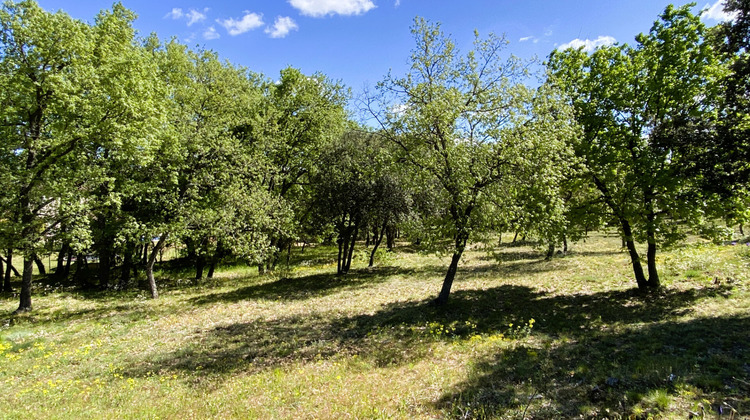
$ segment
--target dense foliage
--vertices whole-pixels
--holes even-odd
[[[549,79],[534,89],[525,84],[531,64],[503,54],[507,42],[499,36],[477,37],[472,48],[463,54],[438,25],[417,18],[412,29],[415,45],[407,75],[387,75],[365,102],[371,127],[357,125],[347,110],[349,92],[340,82],[287,67],[275,80],[232,65],[209,51],[193,51],[177,42],[138,38],[132,26],[134,14],[119,4],[99,14],[92,25],[41,9],[33,0],[5,3],[0,11],[0,248],[4,257],[4,291],[10,291],[14,255],[23,259],[19,311],[31,310],[32,273],[46,270],[39,256],[55,254],[57,267],[48,274],[81,287],[128,288],[142,270],[153,298],[159,297],[153,268],[166,248],[181,252],[174,262],[194,267],[196,280],[211,275],[222,259],[256,265],[261,271],[272,270],[294,243],[336,242],[339,250],[337,273],[349,273],[357,240],[368,246],[370,267],[384,238],[390,250],[398,234],[428,249],[446,248],[453,256],[436,303],[446,303],[465,248],[479,234],[519,233],[547,247],[550,259],[557,244],[585,237],[587,232],[614,223],[629,251],[638,287],[648,292],[659,287],[656,248],[681,241],[689,230],[717,237],[727,230],[716,221],[742,225],[750,218],[748,189],[748,17],[745,2],[729,1],[727,8],[739,14],[735,21],[707,29],[688,7],[666,9],[649,33],[638,36],[634,45],[603,46],[590,54],[582,50],[553,51],[548,61]],[[647,243],[647,277],[642,267],[637,242]]]

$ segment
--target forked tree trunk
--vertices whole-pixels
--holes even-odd
[[[374,246],[370,254],[369,262],[368,267],[372,267],[374,264],[374,258],[377,250],[382,241],[385,234],[386,226],[387,226],[385,222],[379,232],[374,232],[373,241]]]
[[[639,290],[646,291],[649,289],[647,280],[644,274],[639,255],[635,246],[632,234],[632,230],[629,222],[625,219],[621,219],[621,223],[623,231],[623,238],[630,256],[634,274]]]
[[[148,257],[146,268],[147,278],[151,294],[153,299],[159,298],[157,287],[154,276],[153,269],[159,252],[163,247],[168,236],[168,233],[163,233],[165,234],[161,235],[157,243],[153,248],[151,252]]]

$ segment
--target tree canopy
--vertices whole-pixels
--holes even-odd
[[[337,275],[347,275],[363,241],[372,267],[384,237],[390,251],[399,237],[423,249],[448,249],[451,257],[436,303],[446,304],[464,252],[473,240],[509,232],[529,238],[552,259],[556,246],[584,238],[589,231],[614,226],[624,240],[638,287],[646,292],[660,288],[656,249],[681,242],[689,232],[717,238],[750,219],[748,108],[750,26],[746,2],[730,0],[726,6],[736,19],[708,29],[688,7],[667,7],[649,31],[636,37],[634,43],[603,46],[590,53],[579,48],[551,52],[544,76],[533,81],[538,63],[508,55],[504,36],[475,34],[474,43],[463,52],[438,24],[417,17],[411,29],[414,41],[408,69],[403,75],[387,74],[364,99],[362,122],[354,122],[350,90],[340,81],[289,66],[272,78],[222,60],[217,53],[137,34],[132,25],[136,15],[118,3],[99,13],[92,23],[75,20],[63,12],[49,13],[31,0],[4,3],[0,11],[0,248],[4,273],[3,291],[10,291],[14,254],[23,258],[19,311],[30,311],[34,267],[65,283],[72,277],[75,287],[128,288],[144,273],[151,296],[159,296],[154,268],[166,248],[177,253],[169,264],[194,269],[197,282],[223,261],[256,265],[262,273],[274,269],[284,251],[290,253],[295,243],[338,245]],[[57,268],[46,270],[40,256],[55,253]],[[646,244],[646,271],[642,266],[640,244]]]

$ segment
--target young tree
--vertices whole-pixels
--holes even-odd
[[[705,196],[697,187],[696,178],[685,177],[682,169],[691,162],[684,152],[674,128],[693,118],[707,116],[715,111],[715,82],[721,70],[711,46],[704,41],[705,28],[698,17],[691,14],[688,6],[677,8],[668,6],[648,34],[637,35],[635,46],[621,45],[601,47],[591,54],[579,50],[554,51],[549,58],[550,80],[569,94],[579,123],[585,132],[572,145],[585,166],[585,174],[597,189],[610,214],[616,219],[628,249],[639,289],[645,291],[657,289],[660,285],[656,262],[657,246],[670,244],[681,238],[685,222],[697,222],[706,210],[704,202]],[[648,278],[644,273],[636,246],[636,239],[647,242],[647,262]]]
[[[444,35],[439,26],[418,18],[412,29],[416,43],[411,59],[411,69],[405,77],[399,78],[389,75],[378,86],[380,96],[369,101],[369,109],[382,128],[382,134],[398,146],[406,160],[441,186],[444,205],[447,210],[446,226],[453,239],[452,258],[436,303],[442,304],[447,302],[460,260],[472,231],[483,226],[483,207],[490,206],[489,194],[496,185],[529,177],[535,171],[552,174],[564,168],[550,163],[549,157],[562,153],[564,142],[560,140],[571,134],[565,106],[552,95],[537,94],[522,84],[527,72],[525,63],[514,57],[503,60],[501,54],[506,41],[493,35],[482,41],[477,34],[473,49],[464,56],[460,56],[452,40]]]

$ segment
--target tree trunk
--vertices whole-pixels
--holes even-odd
[[[64,277],[66,278],[68,277],[70,273],[73,254],[73,249],[69,246],[68,249],[65,266],[64,273]]]
[[[344,243],[344,239],[343,237],[339,237],[337,241],[338,246],[337,267],[337,274],[340,275],[342,274],[342,264],[343,250],[345,246]]]
[[[133,249],[126,244],[123,257],[123,262],[121,271],[119,284],[121,289],[126,289],[130,282],[130,272],[134,265],[133,262]]]
[[[4,267],[4,263],[3,265],[4,259],[1,258],[3,257],[0,257],[0,273],[3,273],[1,274],[4,278],[4,271],[5,273]]]
[[[645,277],[639,256],[633,239],[631,226],[627,220],[621,218],[621,223],[623,231],[623,240],[624,240],[631,259],[634,273],[639,290],[644,291],[648,291],[648,282]]]
[[[215,268],[217,264],[217,260],[216,258],[212,258],[208,266],[208,270],[207,277],[208,279],[212,279],[214,277],[215,269]]]
[[[386,229],[386,233],[387,247],[388,251],[393,251],[395,244],[396,235],[396,231],[395,227],[391,226],[390,226]]]
[[[372,267],[374,264],[374,258],[377,250],[382,241],[386,228],[385,222],[379,232],[374,232],[373,241],[374,246],[370,254],[369,262],[368,267]]]
[[[454,279],[457,271],[457,267],[465,248],[469,235],[470,234],[462,229],[456,235],[454,252],[440,292],[437,298],[434,302],[438,305],[442,305],[447,303]]]
[[[563,255],[566,255],[568,251],[568,245],[567,236],[565,235],[563,235]]]
[[[184,240],[186,248],[186,256],[187,260],[191,262],[196,260],[197,256],[195,241],[191,238],[190,239],[189,237]]]
[[[739,226],[739,230],[741,235],[744,237],[745,233],[744,235],[743,227],[743,223],[740,223]]]
[[[141,263],[144,266],[146,266],[148,262],[148,254],[149,244],[151,244],[151,241],[147,241],[149,242],[144,243],[142,247],[142,253],[140,257]]]
[[[518,231],[516,231],[514,237],[512,241],[512,244],[515,244],[517,241],[518,235]]]
[[[104,244],[99,251],[99,264],[98,268],[99,282],[99,287],[104,290],[109,289],[110,285],[111,263],[112,250],[109,244]]]
[[[65,259],[68,253],[69,244],[66,241],[62,246],[58,254],[57,258],[57,262],[55,272],[55,276],[60,279],[64,278],[65,270]]]
[[[346,265],[346,272],[348,273],[350,269],[353,255],[353,250],[354,250],[358,234],[359,224],[355,222],[354,231],[350,238],[350,246],[347,258]]]
[[[655,230],[650,226],[654,226],[651,223],[647,230],[647,239],[648,243],[647,254],[647,265],[649,277],[648,280],[648,287],[655,290],[661,286],[656,264],[656,254],[657,250],[655,234]]]
[[[168,233],[163,233],[156,244],[148,257],[146,266],[146,270],[148,282],[151,293],[153,299],[157,299],[159,296],[153,272],[153,269],[159,252],[164,245],[166,240],[168,236]]]
[[[203,278],[203,274],[206,264],[206,259],[205,255],[199,255],[196,259],[196,271],[195,280],[200,280]]]
[[[647,236],[647,267],[649,276],[647,284],[650,289],[655,290],[659,288],[660,282],[656,264],[656,253],[657,249],[656,240],[656,216],[654,211],[653,196],[652,191],[648,190],[644,195],[644,203],[648,211],[647,218],[646,232]]]
[[[46,274],[46,270],[42,260],[41,259],[37,254],[33,254],[33,260],[35,264],[40,275],[45,276]]]
[[[18,309],[15,311],[16,313],[27,312],[32,310],[31,294],[32,274],[34,263],[34,255],[24,256],[24,262],[22,278],[22,285],[20,295],[20,301]]]
[[[1,272],[0,275],[3,275],[3,292],[12,292],[13,290],[11,286],[11,273],[16,271],[12,264],[12,255],[13,249],[8,249],[6,264],[4,275]]]
[[[548,249],[545,257],[545,261],[549,261],[553,258],[555,250],[555,246],[554,242],[550,241],[548,245]]]
[[[74,279],[77,286],[87,290],[90,286],[88,279],[88,265],[87,260],[85,254],[79,253],[76,257],[76,264],[75,262],[76,270],[74,275]]]
[[[13,250],[12,249],[8,249],[7,254],[8,256],[6,262],[6,277],[10,278],[11,277],[11,273],[17,277],[21,277],[21,274],[15,267],[12,263]]]

